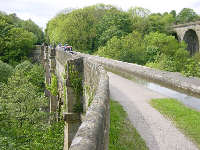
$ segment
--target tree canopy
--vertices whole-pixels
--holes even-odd
[[[17,14],[12,14],[8,15],[4,13],[0,13],[0,46],[1,44],[0,51],[0,60],[14,65],[21,61],[22,60],[26,59],[29,55],[31,51],[35,44],[40,44],[43,40],[43,33],[42,31],[33,21],[29,20],[25,21],[20,19],[15,15]]]

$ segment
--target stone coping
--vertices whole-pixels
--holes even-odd
[[[145,80],[151,81],[166,87],[174,89],[178,91],[182,92],[199,97],[200,97],[200,79],[195,77],[186,77],[181,74],[182,73],[174,72],[169,72],[156,69],[131,63],[124,62],[101,57],[97,56],[94,56],[86,54],[76,53],[84,57],[89,57],[91,58],[100,64],[101,64],[108,70],[116,73],[116,72],[125,74],[131,76],[136,76],[140,78],[147,79]]]

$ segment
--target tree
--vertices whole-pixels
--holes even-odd
[[[44,82],[44,78],[40,79],[41,75],[44,76],[42,70],[38,69],[38,65],[34,65],[27,61],[26,61],[21,64],[17,65],[12,75],[8,80],[7,84],[0,84],[0,145],[0,149],[52,149],[63,150],[63,136],[64,121],[56,122],[49,124],[48,121],[49,113],[44,111],[48,104],[48,100],[44,97],[43,93],[37,91],[41,87],[37,79]]]
[[[30,19],[28,20],[21,22],[21,27],[26,30],[26,31],[31,32],[36,36],[36,44],[42,44],[42,43],[44,40],[44,35],[42,29],[36,24],[31,20]]]
[[[175,20],[171,14],[165,13],[163,15],[161,14],[153,14],[149,15],[147,19],[147,23],[145,31],[146,35],[147,34],[151,32],[158,32],[156,31],[163,33],[169,33],[169,28]]]
[[[28,31],[21,27],[21,24],[23,21],[19,19],[16,15],[16,14],[7,15],[2,13],[1,15],[0,13],[0,46],[1,44],[0,51],[0,60],[9,63],[13,65],[15,65],[21,61],[22,60],[27,58],[31,52],[32,49],[34,45],[37,41],[37,37],[32,33]]]
[[[185,23],[198,20],[200,18],[193,9],[187,8],[183,8],[177,16],[176,21],[177,19],[177,23]]]
[[[145,54],[143,42],[141,33],[136,32],[132,32],[134,33],[131,33],[126,36],[120,38],[114,37],[110,40],[107,43],[104,47],[100,47],[97,54],[101,56],[110,58],[127,62],[141,64],[145,64]]]
[[[96,42],[95,48],[97,48],[101,46],[104,46],[108,40],[109,40],[114,36],[120,37],[129,33],[132,32],[132,28],[131,19],[129,15],[127,13],[116,10],[115,12],[111,11],[106,13],[105,14],[96,26],[97,33]],[[103,39],[105,40],[102,40]]]
[[[184,42],[180,43],[176,40],[174,36],[169,36],[163,33],[155,32],[153,32],[148,35],[146,35],[144,39],[146,50],[146,56],[148,64],[146,65],[148,66],[156,68],[163,70],[169,71],[178,72],[182,71],[184,68],[188,58],[189,58],[189,54],[187,50],[186,49],[186,45]]]
[[[12,75],[13,71],[13,67],[5,63],[3,63],[0,59],[0,85],[1,83],[1,82],[6,83],[9,77]]]
[[[175,10],[173,10],[169,13],[175,18],[176,18],[177,15]]]

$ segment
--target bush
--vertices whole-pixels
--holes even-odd
[[[42,93],[38,92],[42,83],[44,74],[43,73],[43,68],[38,65],[32,65],[30,62],[26,61],[16,67],[14,72],[10,78],[8,79],[7,84],[0,84],[0,139],[0,149],[4,150],[11,149],[55,149],[59,150],[63,149],[63,139],[64,121],[54,122],[51,124],[48,123],[49,115],[51,115],[47,112],[44,112],[43,109],[47,107],[48,103],[47,99],[43,95]]]
[[[200,54],[198,54],[194,55],[192,58],[188,58],[186,63],[185,66],[184,70],[182,70],[182,73],[186,76],[191,76],[200,77]]]
[[[97,54],[101,56],[110,58],[127,62],[131,63],[144,64],[145,64],[145,54],[143,42],[141,33],[136,32],[132,32],[134,33],[131,33],[126,36],[120,38],[114,37],[110,40],[107,42],[106,46],[102,47],[99,48]]]
[[[13,71],[13,70],[12,66],[8,65],[9,64],[3,63],[0,59],[0,82],[6,83],[9,77],[12,75]]]
[[[44,70],[42,66],[37,64],[34,65],[32,64],[28,61],[24,61],[24,62],[20,64],[15,67],[15,73],[19,72],[23,74],[24,74],[24,78],[25,78],[32,84],[36,87],[38,92],[43,92],[45,87],[44,82]]]

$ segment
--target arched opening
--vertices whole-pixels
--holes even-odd
[[[194,55],[197,51],[198,53],[199,47],[199,43],[197,35],[195,31],[191,29],[187,31],[186,32],[183,39],[187,44],[187,49],[190,53],[190,55]]]
[[[172,32],[171,35],[174,36],[176,40],[180,41],[180,40],[176,32]]]

